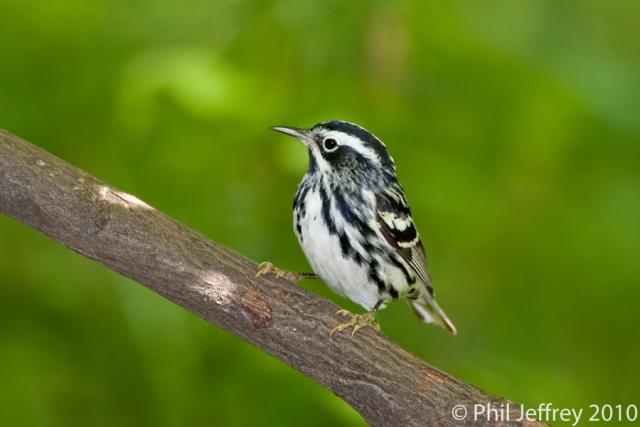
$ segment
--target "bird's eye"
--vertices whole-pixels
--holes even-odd
[[[328,138],[323,141],[323,147],[325,151],[330,152],[335,151],[333,150],[337,149],[338,145],[336,140],[332,138]]]

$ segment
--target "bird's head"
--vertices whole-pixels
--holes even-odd
[[[320,173],[330,178],[341,179],[348,179],[360,181],[364,179],[374,179],[379,176],[395,176],[395,165],[384,144],[376,137],[365,129],[355,124],[343,121],[326,121],[307,129],[277,126],[271,129],[295,137],[306,145],[309,151],[309,173]]]

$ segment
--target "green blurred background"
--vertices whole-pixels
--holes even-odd
[[[439,301],[460,329],[458,337],[419,323],[404,303],[393,304],[379,316],[385,334],[424,360],[487,391],[531,406],[550,401],[557,407],[588,408],[589,403],[639,404],[640,318],[640,4],[634,1],[565,0],[439,1],[343,1],[137,0],[3,0],[0,4],[0,125],[125,191],[130,192],[187,225],[255,260],[270,260],[294,270],[308,269],[291,229],[291,200],[307,164],[303,145],[267,129],[272,125],[308,126],[334,117],[360,123],[381,137],[392,151],[428,252]],[[325,389],[262,352],[5,216],[0,221],[0,426],[363,425],[360,416]],[[351,309],[357,308],[316,282],[302,285]]]

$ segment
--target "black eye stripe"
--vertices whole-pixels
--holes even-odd
[[[373,148],[379,158],[382,165],[389,170],[396,168],[386,148],[378,138],[365,129],[352,123],[334,120],[316,124],[313,129],[320,129],[326,131],[337,131],[351,136],[359,140],[365,144],[365,146]]]

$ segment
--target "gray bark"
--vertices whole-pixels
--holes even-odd
[[[39,148],[5,131],[0,130],[0,211],[47,235],[75,251],[143,285],[200,317],[226,330],[286,363],[329,389],[358,411],[370,424],[379,426],[524,425],[520,422],[504,422],[484,419],[474,423],[470,414],[465,421],[456,421],[450,413],[455,404],[463,404],[472,413],[474,404],[507,405],[507,400],[489,396],[480,390],[428,365],[370,328],[363,329],[352,339],[345,333],[328,337],[329,330],[340,320],[335,314],[339,307],[286,280],[271,276],[254,278],[255,263],[193,231],[134,197],[110,186]],[[518,411],[512,411],[512,420],[519,416]]]

